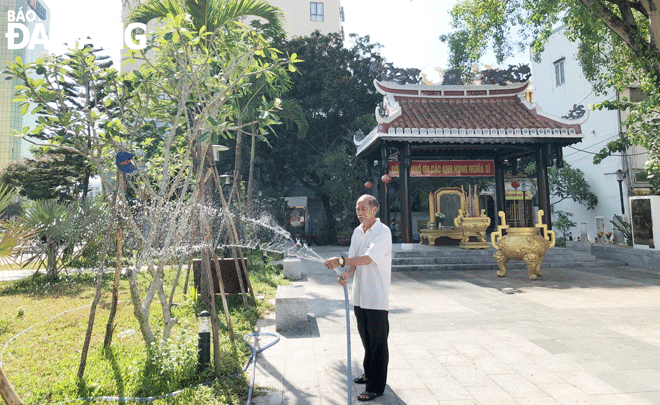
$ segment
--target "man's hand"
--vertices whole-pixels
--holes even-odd
[[[338,276],[338,281],[341,286],[345,286],[347,282],[347,280],[349,276],[348,272],[345,272],[340,275],[342,276]]]
[[[337,257],[333,257],[328,259],[324,262],[325,267],[332,270],[333,269],[340,266],[340,258]]]

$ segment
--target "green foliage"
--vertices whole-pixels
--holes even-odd
[[[3,360],[3,369],[20,397],[27,404],[61,403],[74,398],[106,396],[141,397],[158,396],[182,389],[183,392],[173,397],[155,400],[152,404],[243,404],[248,388],[248,377],[243,374],[201,387],[196,385],[213,379],[213,366],[205,373],[197,373],[197,318],[200,308],[177,293],[171,311],[179,320],[168,343],[161,348],[157,345],[146,347],[140,343],[139,333],[114,339],[111,351],[105,354],[102,349],[103,328],[95,328],[86,374],[82,381],[76,382],[75,375],[79,352],[73,349],[82,345],[84,326],[87,322],[89,297],[93,295],[95,284],[93,272],[63,276],[53,282],[41,275],[3,284],[0,290],[0,307],[4,309],[0,317],[0,341],[5,341],[32,325],[33,329],[17,338],[7,346]],[[264,262],[259,252],[249,252],[248,257],[251,281],[257,295],[263,294],[266,299],[250,302],[250,309],[245,310],[239,297],[229,297],[229,308],[236,337],[235,343],[230,340],[224,327],[220,325],[220,338],[222,365],[221,376],[227,376],[240,372],[250,353],[241,337],[253,331],[257,321],[265,311],[272,310],[267,300],[274,298],[277,285],[284,281],[280,272],[269,263]],[[120,302],[116,320],[117,324],[116,333],[132,329],[139,330],[130,304]],[[164,281],[170,289],[176,268],[166,267]],[[108,306],[101,306],[96,319],[107,319]],[[112,285],[112,274],[103,277],[104,289]],[[120,290],[124,294],[128,290],[127,280],[121,279]],[[19,302],[24,311],[23,318],[16,317]],[[142,276],[140,283],[143,288],[148,287],[149,280]],[[54,317],[66,310],[72,310],[58,317]],[[217,297],[218,309],[222,305]],[[159,309],[154,305],[152,313]]]
[[[8,221],[0,219],[0,261],[4,261],[15,256],[17,252],[18,247],[30,233],[25,225],[20,220]],[[17,197],[17,193],[10,187],[6,185],[0,185],[0,212],[4,211],[13,204],[14,199]]]
[[[27,227],[36,230],[29,238],[29,243],[40,248],[37,253],[27,259],[24,265],[28,266],[34,263],[38,264],[38,268],[43,267],[47,269],[48,277],[52,279],[63,269],[69,266],[73,260],[92,251],[98,250],[98,245],[106,227],[104,225],[108,219],[107,206],[100,202],[68,203],[61,203],[55,200],[37,200],[29,204],[25,211],[25,222]]]
[[[536,1],[518,0],[459,0],[452,10],[452,27],[455,31],[440,37],[450,45],[450,69],[466,70],[489,50],[493,50],[499,63],[515,52],[530,46],[534,57],[538,60],[548,38],[554,33],[557,26],[563,24],[568,39],[579,43],[577,58],[585,76],[592,84],[597,94],[613,90],[622,93],[631,88],[638,90],[643,95],[635,100],[624,99],[598,103],[592,108],[625,111],[629,113],[623,123],[626,129],[621,138],[608,144],[594,159],[595,165],[613,153],[622,152],[628,144],[642,145],[649,150],[649,161],[660,160],[660,144],[658,140],[660,131],[660,51],[657,40],[660,36],[660,23],[655,2],[572,0],[540,0]]]
[[[251,78],[272,82],[278,80],[284,67],[295,72],[295,54],[288,60],[256,31],[248,29],[240,20],[247,16],[261,17],[281,27],[281,12],[262,0],[206,1],[202,0],[149,0],[137,5],[128,20],[147,22],[158,19],[157,28],[149,34],[147,49],[128,52],[126,63],[141,62],[140,66],[125,74],[98,63],[91,46],[74,45],[66,56],[48,55],[33,63],[25,63],[19,58],[8,66],[9,75],[20,82],[15,100],[25,112],[34,104],[40,113],[38,127],[21,132],[21,136],[44,137],[48,145],[69,151],[83,156],[98,173],[106,190],[113,190],[114,158],[120,150],[135,153],[134,163],[139,170],[127,179],[126,191],[116,190],[118,204],[128,208],[131,194],[139,198],[139,215],[124,215],[126,231],[137,241],[137,267],[150,266],[151,272],[141,273],[152,281],[149,288],[140,291],[136,277],[129,278],[135,305],[134,310],[141,323],[142,336],[147,344],[156,341],[159,332],[165,342],[176,320],[170,319],[168,303],[161,301],[163,319],[154,324],[159,328],[154,334],[148,310],[154,297],[164,296],[162,273],[165,263],[178,260],[179,244],[185,236],[181,230],[198,231],[200,227],[192,209],[208,202],[204,198],[207,183],[211,141],[230,136],[238,129],[236,99],[247,94]],[[259,96],[254,119],[243,124],[255,126],[255,132],[263,136],[271,126],[279,123],[277,100],[262,100]],[[57,234],[47,238],[48,264],[51,275],[64,265],[60,254],[79,251],[70,246],[77,238],[62,238]],[[76,89],[95,90],[84,101],[72,96],[70,90],[59,84],[71,81]]]
[[[569,164],[564,161],[564,167],[559,169],[555,166],[548,168],[548,174],[549,192],[555,199],[552,203],[553,206],[562,201],[568,199],[583,205],[589,209],[594,209],[598,203],[598,197],[591,191],[589,183],[585,180],[584,173],[579,169],[574,168]],[[535,173],[536,169],[536,165],[533,161],[523,170],[527,175],[531,175]]]
[[[139,382],[135,396],[145,396],[155,392],[171,392],[183,388],[199,380],[197,373],[197,336],[189,331],[182,331],[172,336],[163,349],[154,344],[147,348],[146,358],[143,367],[129,366],[129,372],[134,375]],[[207,379],[212,377],[208,374]]]
[[[557,237],[556,239],[555,246],[565,248],[566,246],[566,238],[564,237]],[[554,227],[554,224],[553,225]]]
[[[316,32],[307,37],[296,37],[279,46],[286,54],[295,55],[303,61],[296,65],[300,73],[291,77],[293,85],[284,97],[297,101],[304,112],[309,128],[304,139],[298,136],[297,131],[281,126],[275,128],[277,136],[271,140],[272,149],[269,160],[261,160],[262,186],[274,194],[285,195],[312,195],[321,200],[325,215],[324,241],[333,241],[336,237],[336,221],[345,222],[352,213],[356,198],[365,191],[362,185],[367,179],[365,163],[354,159],[355,147],[352,141],[353,135],[359,130],[368,134],[376,124],[373,111],[374,107],[383,97],[375,91],[369,72],[371,64],[384,62],[379,53],[380,45],[371,43],[369,37],[350,36],[352,43],[346,48],[339,34],[322,35]]]
[[[610,220],[610,222],[617,231],[621,232],[628,241],[632,241],[632,227],[631,223],[627,221],[620,215],[614,214],[614,220]]]
[[[80,156],[67,151],[51,150],[44,155],[9,163],[0,176],[0,181],[13,187],[19,191],[21,195],[31,200],[46,199],[57,199],[63,201],[72,201],[80,199],[83,193],[82,189],[84,182],[87,166],[84,159]]]
[[[567,235],[570,229],[578,225],[570,219],[573,215],[572,213],[559,210],[553,212],[554,215],[556,215],[556,219],[554,219],[552,224],[554,229],[558,231],[564,239],[567,238]]]
[[[198,304],[199,300],[199,294],[197,290],[194,286],[190,286],[192,287],[189,287],[189,292],[186,296],[185,294],[186,299],[187,299],[191,301],[196,305]]]

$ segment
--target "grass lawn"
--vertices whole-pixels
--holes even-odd
[[[58,281],[50,282],[42,275],[13,282],[0,283],[0,352],[2,368],[18,395],[25,404],[61,403],[72,399],[105,396],[136,397],[156,396],[183,389],[182,394],[150,402],[154,404],[244,404],[250,379],[247,373],[236,378],[230,378],[200,387],[196,384],[212,380],[212,370],[201,376],[197,371],[197,314],[205,308],[182,295],[185,267],[173,302],[179,303],[170,310],[179,319],[165,348],[146,348],[133,313],[127,279],[122,279],[111,353],[103,353],[102,347],[109,310],[113,275],[108,273],[104,278],[104,294],[97,312],[84,379],[78,382],[76,377],[95,288],[95,275],[90,273],[67,276],[62,273]],[[272,310],[267,299],[274,298],[277,285],[285,283],[280,270],[269,264],[264,264],[259,254],[249,258],[250,279],[256,295],[264,295],[266,300],[250,300],[249,310],[244,308],[240,296],[228,297],[235,342],[230,341],[225,324],[220,324],[221,338],[222,376],[239,372],[250,356],[242,336],[253,332],[256,321],[267,311]],[[158,319],[162,319],[161,305],[156,298],[151,308],[152,326],[158,334]],[[169,293],[177,269],[167,269],[165,292]],[[216,299],[219,323],[225,321],[220,297]],[[145,291],[149,281],[146,274],[140,273],[139,278]],[[101,400],[83,401],[77,400],[69,403],[101,403]]]

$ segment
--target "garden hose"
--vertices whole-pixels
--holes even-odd
[[[216,379],[199,384],[196,386],[199,387],[209,385],[216,381],[221,381],[228,378],[237,377],[245,373],[250,363],[253,363],[251,378],[247,402],[247,405],[251,405],[254,382],[254,378],[256,373],[256,364],[257,354],[279,342],[280,338],[278,335],[268,332],[256,332],[243,337],[245,341],[252,351],[252,354],[245,364],[241,372],[226,376],[216,378]],[[87,401],[96,400],[107,401],[140,402],[150,402],[158,399],[162,399],[175,396],[183,392],[186,389],[182,389],[171,393],[150,397],[101,397],[79,398],[74,400]],[[257,349],[247,340],[252,337],[256,338],[263,335],[275,337],[275,339],[259,349]]]
[[[343,286],[345,301],[346,322],[347,344],[347,404],[351,405],[352,391],[352,373],[351,350],[350,327],[350,318],[349,305],[348,290],[346,285]],[[338,277],[343,279],[340,271],[337,267],[335,271]]]
[[[251,378],[247,402],[247,405],[251,404],[254,383],[254,379],[256,372],[256,364],[257,354],[278,343],[280,339],[278,335],[268,332],[254,332],[243,337],[245,341],[252,351],[252,354],[245,364],[241,372],[230,375],[217,378],[213,380],[202,383],[196,386],[204,386],[209,385],[215,381],[220,381],[229,378],[237,377],[245,373],[250,363],[253,363]],[[96,397],[78,398],[69,400],[66,402],[77,401],[96,401],[94,400],[107,401],[138,402],[150,402],[156,400],[175,396],[183,392],[185,388],[171,393],[150,397]],[[257,338],[261,336],[270,336],[275,338],[275,339],[257,350],[248,340],[250,338]],[[31,330],[36,324],[24,330],[7,341],[0,352],[0,366],[2,363],[2,356],[9,343],[23,334]],[[56,315],[46,321],[46,323],[67,313],[89,307],[91,305],[86,305],[81,307],[67,310]],[[350,374],[350,364],[349,366],[349,376]]]

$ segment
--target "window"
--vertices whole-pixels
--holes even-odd
[[[556,86],[559,86],[565,83],[564,64],[565,58],[562,58],[555,62],[554,61],[555,74],[555,78]]]
[[[310,5],[310,21],[316,21],[323,22],[324,20],[324,4],[321,2],[311,2]]]

